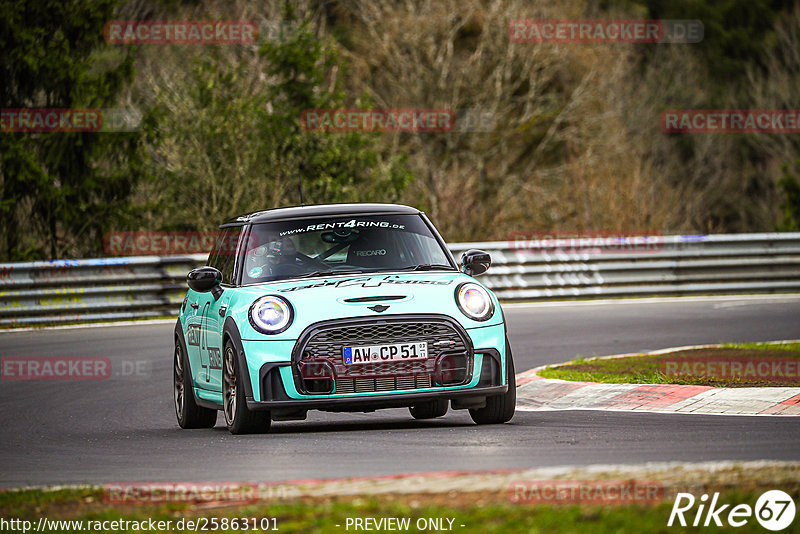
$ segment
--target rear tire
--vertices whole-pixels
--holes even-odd
[[[447,412],[449,407],[448,399],[437,399],[430,401],[413,405],[409,409],[410,413],[413,418],[418,420],[431,419],[444,416]]]
[[[508,422],[513,416],[515,412],[516,398],[516,389],[514,365],[511,350],[507,339],[506,341],[506,368],[508,387],[507,393],[486,398],[486,407],[478,409],[470,409],[469,412],[472,419],[476,424],[500,424]]]
[[[184,429],[205,428],[214,428],[217,418],[217,410],[201,407],[196,404],[193,391],[193,381],[189,371],[188,359],[183,351],[181,342],[177,338],[175,341],[173,381],[174,397],[174,405],[179,426]]]
[[[263,433],[268,431],[271,425],[271,419],[269,411],[251,411],[247,408],[242,378],[235,350],[230,341],[225,344],[223,362],[223,380],[222,384],[223,398],[223,411],[228,429],[233,434],[240,434]]]

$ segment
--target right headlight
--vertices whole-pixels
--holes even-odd
[[[485,321],[492,317],[494,310],[494,306],[493,301],[487,290],[477,284],[470,282],[466,282],[457,287],[455,293],[455,299],[460,310],[468,317],[477,321]]]
[[[250,308],[249,315],[249,319],[252,326],[258,331],[265,334],[276,334],[284,331],[291,326],[293,319],[293,309],[289,302],[283,298],[275,295],[268,295],[260,298],[255,301]]]

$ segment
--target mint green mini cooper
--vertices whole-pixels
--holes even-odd
[[[178,423],[183,428],[214,427],[218,410],[223,411],[228,429],[235,434],[268,431],[271,421],[304,420],[309,409],[336,412],[369,412],[383,408],[408,407],[414,419],[442,417],[450,409],[467,409],[476,424],[503,424],[513,417],[516,399],[514,369],[502,311],[495,295],[474,278],[490,268],[490,255],[477,249],[464,252],[459,266],[431,222],[418,210],[407,206],[383,204],[337,204],[275,209],[238,217],[220,226],[222,233],[205,266],[192,270],[187,277],[189,287],[174,332],[174,400]]]

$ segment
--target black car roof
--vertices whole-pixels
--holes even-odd
[[[365,203],[348,203],[346,204],[328,204],[278,208],[256,212],[236,217],[225,222],[220,227],[236,226],[248,223],[255,223],[310,218],[324,216],[366,215],[383,214],[421,214],[420,210],[408,206],[397,204]]]

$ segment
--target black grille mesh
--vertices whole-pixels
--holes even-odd
[[[422,320],[346,325],[333,325],[321,328],[308,338],[298,352],[300,358],[307,360],[327,359],[333,364],[335,372],[336,393],[391,391],[432,387],[434,382],[435,361],[441,355],[447,353],[465,354],[469,352],[468,346],[452,325],[441,320],[421,319]],[[343,365],[343,348],[348,346],[376,345],[425,341],[428,345],[428,358],[424,360],[367,364]]]

